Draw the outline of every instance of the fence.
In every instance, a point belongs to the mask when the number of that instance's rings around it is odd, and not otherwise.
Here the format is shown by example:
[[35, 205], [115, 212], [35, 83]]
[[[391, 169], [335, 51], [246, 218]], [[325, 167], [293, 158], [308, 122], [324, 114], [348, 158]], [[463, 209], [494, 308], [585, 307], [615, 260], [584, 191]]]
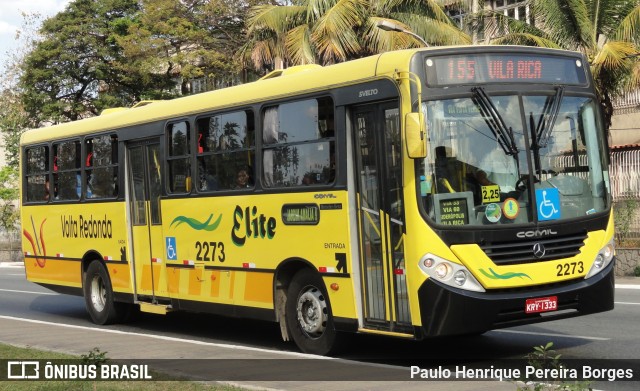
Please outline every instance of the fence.
[[612, 194], [614, 202], [629, 199], [640, 199], [640, 150], [628, 150], [624, 151], [615, 151], [611, 152], [611, 160], [610, 171]]

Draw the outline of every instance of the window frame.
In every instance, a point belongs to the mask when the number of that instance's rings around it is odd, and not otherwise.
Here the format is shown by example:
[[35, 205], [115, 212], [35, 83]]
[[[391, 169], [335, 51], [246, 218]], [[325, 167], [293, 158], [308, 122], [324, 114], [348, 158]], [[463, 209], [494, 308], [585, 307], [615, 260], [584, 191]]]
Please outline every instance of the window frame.
[[[334, 186], [337, 181], [337, 157], [338, 151], [337, 134], [337, 115], [336, 98], [331, 94], [325, 93], [320, 95], [302, 96], [284, 101], [280, 101], [268, 102], [262, 105], [260, 112], [260, 133], [258, 137], [260, 153], [260, 179], [263, 189], [270, 191], [295, 190], [302, 191], [309, 188], [325, 188]], [[330, 179], [326, 181], [315, 182], [307, 184], [304, 183], [304, 175], [301, 176], [299, 183], [287, 185], [277, 185], [273, 179], [267, 179], [267, 174], [265, 160], [266, 152], [293, 146], [319, 144], [321, 143], [327, 143], [329, 148], [329, 162], [328, 171]], [[278, 108], [278, 131], [280, 128], [280, 113], [279, 108], [284, 105], [313, 100], [316, 101], [318, 111], [316, 120], [319, 128], [321, 117], [321, 110], [325, 107], [321, 100], [326, 100], [330, 112], [325, 112], [325, 119], [326, 123], [324, 131], [318, 128], [319, 138], [313, 139], [294, 141], [282, 141], [278, 140], [270, 143], [265, 142], [265, 115], [267, 111], [272, 108]], [[269, 181], [274, 181], [274, 185], [269, 185]]]
[[[194, 141], [193, 132], [195, 127], [190, 118], [183, 118], [173, 119], [165, 123], [163, 132], [164, 146], [164, 172], [161, 176], [161, 180], [164, 180], [164, 184], [160, 184], [168, 196], [183, 196], [191, 194], [193, 191], [192, 177], [193, 179], [193, 155]], [[185, 144], [186, 148], [186, 154], [180, 155], [172, 155], [173, 136], [172, 132], [173, 126], [180, 123], [186, 124], [187, 139]], [[184, 191], [176, 191], [171, 188], [175, 187], [173, 184], [172, 162], [181, 160], [185, 160], [188, 166], [186, 170], [185, 177]]]
[[[121, 192], [123, 189], [120, 182], [123, 174], [121, 173], [120, 162], [120, 140], [118, 132], [112, 131], [83, 136], [82, 142], [81, 158], [82, 176], [82, 201], [92, 201], [113, 200], [121, 197]], [[117, 178], [114, 184], [116, 187], [117, 191], [115, 195], [104, 197], [97, 197], [93, 196], [93, 191], [91, 197], [88, 196], [88, 188], [89, 172], [94, 170], [97, 168], [104, 168], [115, 169], [114, 172], [117, 172]], [[103, 137], [113, 138], [115, 135], [115, 143], [111, 139], [111, 153], [110, 164], [104, 165], [96, 165], [94, 159], [91, 165], [87, 165], [88, 153], [88, 140]], [[115, 162], [113, 158], [114, 151], [115, 151], [116, 157]], [[94, 152], [93, 147], [91, 150], [92, 156]]]
[[[194, 121], [194, 133], [195, 149], [194, 158], [195, 162], [194, 166], [197, 183], [194, 187], [197, 193], [210, 195], [222, 192], [233, 191], [253, 191], [256, 186], [256, 160], [258, 148], [258, 133], [256, 116], [256, 111], [251, 107], [235, 107], [221, 111], [209, 113], [197, 116]], [[253, 133], [251, 145], [233, 149], [217, 149], [206, 151], [201, 152], [199, 123], [203, 120], [211, 120], [213, 117], [237, 114], [244, 113], [247, 129], [249, 129], [249, 125], [253, 125], [252, 130], [246, 132], [245, 137], [249, 140], [248, 136], [251, 132]], [[250, 170], [248, 174], [252, 181], [246, 188], [238, 189], [234, 188], [232, 183], [227, 187], [219, 189], [203, 189], [200, 185], [201, 179], [200, 164], [201, 160], [213, 157], [228, 155], [232, 155], [243, 152], [248, 153], [253, 161], [253, 165], [247, 164], [234, 169], [234, 174], [240, 171], [241, 169]], [[215, 178], [219, 181], [219, 175]]]
[[[50, 173], [51, 174], [50, 183], [53, 183], [53, 198], [50, 199], [56, 203], [60, 203], [79, 202], [83, 197], [86, 186], [85, 185], [82, 158], [84, 155], [82, 149], [83, 145], [83, 141], [80, 137], [53, 141], [50, 148], [52, 163]], [[56, 165], [56, 160], [57, 156], [54, 152], [56, 151], [56, 147], [67, 143], [77, 143], [76, 153], [80, 155], [75, 158], [78, 165], [74, 168], [59, 169]], [[72, 173], [76, 171], [76, 191], [80, 190], [76, 198], [59, 198], [60, 194], [60, 174]], [[77, 188], [77, 175], [80, 175], [80, 189]], [[57, 195], [56, 192], [56, 186], [57, 188]]]
[[[52, 202], [54, 195], [53, 190], [51, 185], [52, 181], [51, 171], [52, 165], [52, 148], [50, 143], [41, 143], [32, 145], [23, 146], [23, 174], [22, 172], [23, 189], [21, 197], [24, 204], [42, 204]], [[48, 181], [49, 185], [48, 193], [45, 192], [41, 193], [44, 197], [42, 199], [28, 200], [29, 190], [29, 177], [44, 176], [45, 178], [45, 183], [41, 185], [45, 186]], [[29, 151], [38, 148], [45, 148], [45, 164], [44, 171], [29, 172]]]

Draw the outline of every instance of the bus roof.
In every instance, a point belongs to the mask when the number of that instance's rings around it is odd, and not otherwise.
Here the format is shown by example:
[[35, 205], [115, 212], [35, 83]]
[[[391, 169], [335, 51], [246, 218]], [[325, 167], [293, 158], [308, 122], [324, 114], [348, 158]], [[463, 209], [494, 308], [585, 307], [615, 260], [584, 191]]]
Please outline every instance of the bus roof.
[[[53, 138], [58, 139], [125, 128], [152, 122], [179, 118], [187, 116], [251, 104], [269, 99], [277, 99], [326, 89], [333, 86], [347, 85], [371, 78], [392, 74], [397, 71], [408, 70], [410, 59], [417, 51], [460, 50], [485, 51], [490, 50], [514, 50], [506, 45], [495, 46], [483, 45], [475, 46], [434, 47], [394, 51], [328, 66], [301, 66], [273, 72], [255, 82], [164, 101], [145, 101], [142, 106], [137, 105], [132, 108], [121, 108], [107, 109], [105, 114], [91, 118], [30, 130], [24, 133], [21, 138], [21, 145], [34, 144], [48, 141]], [[533, 50], [551, 52], [567, 52], [562, 50], [527, 47], [527, 50]]]
[[[324, 67], [318, 66], [312, 67], [302, 66], [297, 69], [284, 70], [281, 75], [274, 74], [254, 82], [170, 100], [158, 101], [137, 108], [108, 110], [106, 114], [81, 120], [30, 130], [24, 133], [21, 138], [21, 144], [33, 144], [47, 141], [53, 138], [60, 139], [80, 135], [119, 129], [151, 122], [178, 118], [211, 111], [251, 104], [265, 100], [296, 95], [325, 89], [330, 86], [346, 85], [394, 71], [403, 63], [407, 66], [411, 57], [417, 49], [386, 53]], [[385, 58], [390, 59], [388, 66], [382, 66]]]

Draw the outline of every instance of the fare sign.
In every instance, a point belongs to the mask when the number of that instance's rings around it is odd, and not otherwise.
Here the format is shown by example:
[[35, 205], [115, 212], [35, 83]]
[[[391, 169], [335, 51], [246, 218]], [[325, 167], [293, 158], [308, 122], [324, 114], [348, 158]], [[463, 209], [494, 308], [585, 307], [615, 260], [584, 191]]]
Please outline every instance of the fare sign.
[[554, 84], [559, 83], [573, 85], [584, 85], [586, 81], [585, 69], [580, 58], [573, 56], [556, 56], [532, 54], [527, 53], [515, 54], [469, 53], [471, 54], [430, 57], [426, 57], [427, 84], [434, 87], [466, 84], [487, 83], [514, 83], [529, 82]]
[[550, 296], [552, 297], [547, 297], [528, 299], [526, 300], [526, 304], [525, 311], [527, 314], [534, 313], [539, 313], [543, 312], [554, 311], [558, 309], [558, 303], [557, 296]]

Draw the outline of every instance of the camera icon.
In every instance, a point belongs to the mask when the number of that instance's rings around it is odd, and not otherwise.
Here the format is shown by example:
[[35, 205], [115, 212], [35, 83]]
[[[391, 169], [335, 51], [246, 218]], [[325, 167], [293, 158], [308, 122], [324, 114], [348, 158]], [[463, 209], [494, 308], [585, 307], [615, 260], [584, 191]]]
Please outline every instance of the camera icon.
[[7, 374], [7, 379], [39, 379], [39, 361], [8, 361]]

